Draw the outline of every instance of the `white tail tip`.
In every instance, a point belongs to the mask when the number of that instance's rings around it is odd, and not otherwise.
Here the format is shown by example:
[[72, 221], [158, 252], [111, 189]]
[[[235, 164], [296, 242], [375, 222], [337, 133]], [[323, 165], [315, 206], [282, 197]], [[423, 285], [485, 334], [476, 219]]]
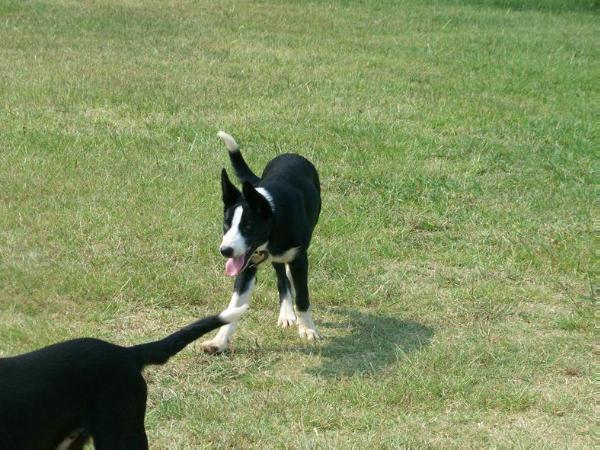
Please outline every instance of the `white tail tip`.
[[223, 320], [229, 323], [233, 322], [237, 322], [241, 316], [250, 306], [246, 304], [239, 307], [230, 307], [225, 310], [218, 315]]
[[227, 133], [223, 131], [218, 131], [217, 136], [223, 140], [229, 152], [236, 152], [240, 149], [237, 143], [233, 137]]

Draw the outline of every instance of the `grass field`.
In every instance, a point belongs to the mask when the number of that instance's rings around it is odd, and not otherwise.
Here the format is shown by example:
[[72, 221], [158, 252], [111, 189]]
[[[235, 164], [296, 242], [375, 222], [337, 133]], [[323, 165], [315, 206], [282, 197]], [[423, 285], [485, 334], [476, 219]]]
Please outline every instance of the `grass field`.
[[592, 0], [300, 1], [0, 1], [0, 355], [10, 355], [83, 334], [129, 345], [162, 336], [199, 317], [225, 308], [232, 288], [217, 250], [221, 234], [220, 168], [229, 164], [216, 130], [225, 129], [237, 138], [256, 171], [277, 154], [294, 150], [310, 158], [320, 170], [324, 205], [311, 250], [310, 285], [316, 322], [325, 339], [312, 346], [300, 340], [296, 331], [277, 329], [277, 294], [272, 270], [261, 270], [252, 305], [228, 354], [210, 358], [194, 344], [165, 366], [146, 370], [150, 391], [146, 422], [151, 448], [253, 447], [257, 448], [512, 447], [592, 447], [597, 406], [593, 385], [600, 347], [595, 332], [596, 278], [592, 236], [597, 229], [593, 169], [597, 163], [600, 54], [598, 2]]

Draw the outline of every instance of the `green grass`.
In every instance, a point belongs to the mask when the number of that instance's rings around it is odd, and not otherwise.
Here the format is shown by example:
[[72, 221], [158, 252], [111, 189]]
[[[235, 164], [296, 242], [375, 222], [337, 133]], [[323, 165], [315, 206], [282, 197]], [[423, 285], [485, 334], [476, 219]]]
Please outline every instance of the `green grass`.
[[221, 228], [219, 172], [229, 162], [215, 131], [225, 129], [238, 138], [252, 167], [258, 170], [279, 152], [296, 151], [310, 158], [321, 171], [324, 208], [311, 250], [310, 284], [316, 321], [325, 339], [313, 346], [301, 341], [294, 331], [277, 329], [277, 296], [272, 270], [261, 270], [251, 312], [245, 319], [228, 355], [206, 357], [195, 344], [165, 366], [146, 370], [150, 391], [146, 423], [152, 448], [247, 447], [265, 448], [470, 447], [593, 447], [595, 362], [600, 351], [595, 333], [596, 275], [592, 236], [598, 225], [593, 170], [597, 165], [600, 56], [598, 2], [590, 0], [301, 1], [22, 1], [0, 0], [0, 355], [11, 355], [75, 336], [88, 335], [126, 344], [157, 338], [198, 317], [223, 309], [230, 299], [231, 281], [223, 276], [224, 262], [217, 251]]

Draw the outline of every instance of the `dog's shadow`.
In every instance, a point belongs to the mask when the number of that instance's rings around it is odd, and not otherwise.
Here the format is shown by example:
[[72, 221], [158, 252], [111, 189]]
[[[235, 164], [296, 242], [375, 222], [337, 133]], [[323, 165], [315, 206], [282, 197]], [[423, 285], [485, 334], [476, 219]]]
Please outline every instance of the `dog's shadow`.
[[391, 316], [360, 312], [354, 309], [336, 309], [329, 311], [340, 318], [333, 321], [325, 321], [318, 324], [325, 335], [323, 341], [315, 347], [303, 346], [301, 352], [320, 355], [321, 361], [318, 366], [307, 369], [309, 373], [320, 377], [333, 378], [350, 376], [355, 374], [368, 375], [384, 371], [394, 363], [404, 354], [416, 351], [430, 344], [433, 333], [432, 328], [413, 321], [406, 321]]

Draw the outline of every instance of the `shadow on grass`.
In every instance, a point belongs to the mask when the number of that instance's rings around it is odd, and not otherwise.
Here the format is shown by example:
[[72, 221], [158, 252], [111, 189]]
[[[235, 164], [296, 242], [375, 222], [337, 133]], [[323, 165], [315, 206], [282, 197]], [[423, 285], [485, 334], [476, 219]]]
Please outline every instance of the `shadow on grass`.
[[444, 3], [456, 5], [467, 5], [481, 7], [494, 7], [504, 9], [508, 9], [516, 11], [535, 11], [558, 12], [598, 12], [598, 2], [594, 0], [442, 0]]
[[[324, 331], [337, 329], [334, 335], [326, 336], [320, 347], [319, 352], [323, 362], [317, 367], [309, 369], [309, 372], [317, 376], [329, 378], [342, 377], [357, 374], [374, 374], [382, 371], [395, 362], [400, 354], [412, 352], [429, 345], [433, 334], [433, 329], [413, 321], [404, 321], [390, 316], [386, 316], [346, 309], [335, 309], [334, 313], [341, 318], [335, 322], [320, 322], [320, 326]], [[306, 352], [314, 353], [315, 349], [306, 348]]]

